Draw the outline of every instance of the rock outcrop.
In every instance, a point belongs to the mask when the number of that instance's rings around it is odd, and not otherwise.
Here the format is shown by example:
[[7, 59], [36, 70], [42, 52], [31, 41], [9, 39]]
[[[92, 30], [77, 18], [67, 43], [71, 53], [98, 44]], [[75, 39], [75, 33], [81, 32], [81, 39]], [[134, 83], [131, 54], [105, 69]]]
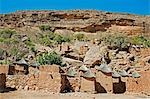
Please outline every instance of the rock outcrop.
[[26, 30], [31, 29], [29, 28], [37, 27], [44, 24], [48, 25], [51, 27], [49, 29], [54, 32], [54, 31], [59, 32], [64, 29], [65, 29], [65, 31], [82, 32], [95, 33], [99, 31], [121, 32], [131, 35], [139, 34], [143, 33], [146, 35], [148, 35], [150, 30], [149, 26], [150, 24], [150, 17], [148, 16], [142, 16], [127, 14], [112, 13], [106, 12], [97, 11], [87, 10], [71, 10], [69, 11], [24, 11], [7, 14], [0, 15], [0, 28], [6, 27], [11, 28], [18, 28], [16, 29], [26, 28]]

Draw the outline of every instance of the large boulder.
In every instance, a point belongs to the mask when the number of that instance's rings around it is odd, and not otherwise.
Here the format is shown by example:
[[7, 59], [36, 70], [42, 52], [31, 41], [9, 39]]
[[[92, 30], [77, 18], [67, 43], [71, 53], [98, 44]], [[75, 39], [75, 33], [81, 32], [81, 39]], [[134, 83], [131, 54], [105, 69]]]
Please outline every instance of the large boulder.
[[89, 65], [93, 65], [100, 64], [103, 56], [105, 55], [107, 51], [107, 47], [105, 46], [101, 47], [97, 46], [92, 46], [87, 52], [85, 55], [84, 62], [83, 60], [84, 64]]
[[57, 29], [57, 31], [56, 29], [54, 33], [57, 33], [63, 35], [67, 35], [65, 36], [75, 33], [71, 30], [63, 29]]

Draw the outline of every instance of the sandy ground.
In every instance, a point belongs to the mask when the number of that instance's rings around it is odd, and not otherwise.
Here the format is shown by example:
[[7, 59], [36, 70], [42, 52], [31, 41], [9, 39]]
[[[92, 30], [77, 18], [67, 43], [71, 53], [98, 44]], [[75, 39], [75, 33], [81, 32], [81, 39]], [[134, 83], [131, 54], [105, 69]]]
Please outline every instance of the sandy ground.
[[5, 93], [0, 93], [0, 99], [150, 99], [150, 97], [144, 96], [132, 95], [116, 94], [96, 94], [80, 93], [69, 93], [65, 94], [67, 93], [63, 94], [57, 93], [56, 94], [52, 93], [36, 92], [26, 91], [15, 91], [11, 92]]

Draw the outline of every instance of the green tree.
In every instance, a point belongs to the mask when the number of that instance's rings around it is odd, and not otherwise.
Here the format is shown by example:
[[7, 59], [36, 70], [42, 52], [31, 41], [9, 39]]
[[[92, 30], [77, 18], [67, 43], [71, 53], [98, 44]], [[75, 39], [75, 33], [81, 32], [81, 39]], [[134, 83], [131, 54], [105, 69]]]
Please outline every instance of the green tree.
[[37, 60], [40, 65], [46, 65], [46, 64], [50, 65], [54, 64], [61, 65], [62, 63], [62, 59], [60, 55], [59, 56], [56, 52], [52, 52], [50, 53], [45, 53], [37, 57]]

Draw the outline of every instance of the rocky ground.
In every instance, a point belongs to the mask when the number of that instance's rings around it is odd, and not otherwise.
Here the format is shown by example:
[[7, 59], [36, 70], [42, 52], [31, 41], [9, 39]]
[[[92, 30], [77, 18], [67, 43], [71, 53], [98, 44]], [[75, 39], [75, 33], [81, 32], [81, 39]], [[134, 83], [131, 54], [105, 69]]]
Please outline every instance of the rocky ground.
[[0, 93], [0, 99], [149, 99], [150, 97], [141, 95], [133, 94], [135, 95], [116, 94], [96, 94], [80, 93], [69, 93], [65, 94], [55, 93], [56, 94], [52, 93], [46, 93], [40, 92], [24, 91], [13, 91], [15, 92], [4, 93]]

